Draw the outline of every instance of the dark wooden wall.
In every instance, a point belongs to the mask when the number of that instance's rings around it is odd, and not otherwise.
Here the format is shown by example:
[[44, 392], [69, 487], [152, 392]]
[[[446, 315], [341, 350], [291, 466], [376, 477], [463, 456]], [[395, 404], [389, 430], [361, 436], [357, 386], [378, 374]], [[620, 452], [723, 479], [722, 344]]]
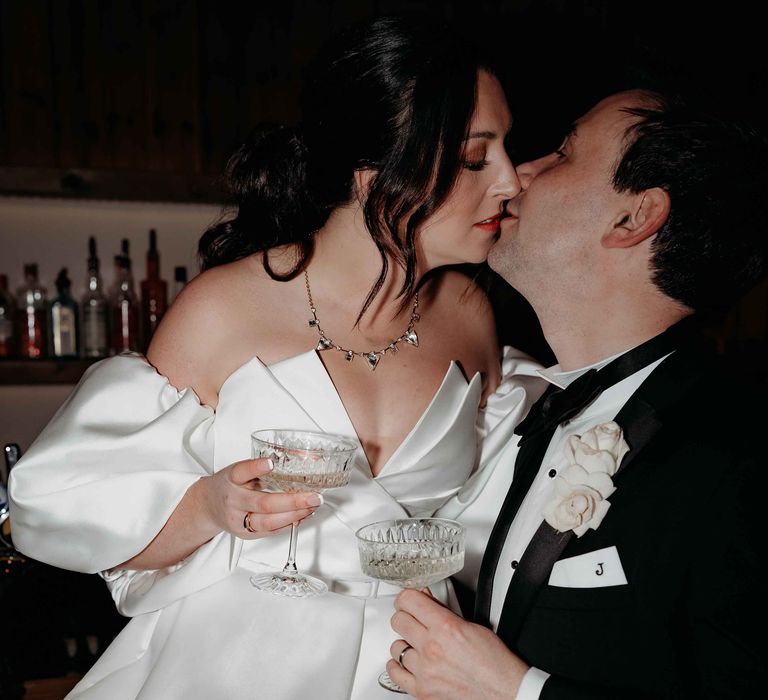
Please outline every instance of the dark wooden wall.
[[[4, 0], [0, 4], [0, 166], [22, 169], [15, 173], [31, 185], [37, 168], [51, 180], [51, 169], [61, 171], [63, 193], [87, 195], [88, 182], [97, 187], [109, 181], [116, 196], [132, 198], [131, 187], [141, 183], [132, 173], [149, 173], [188, 178], [204, 190], [197, 193], [173, 186], [174, 178], [153, 177], [161, 199], [217, 199], [216, 192], [208, 188], [248, 129], [260, 120], [291, 121], [296, 118], [296, 98], [300, 68], [331, 28], [335, 3], [219, 3], [207, 0], [137, 0], [133, 2], [103, 2], [96, 0]], [[126, 175], [116, 187], [115, 173]], [[135, 198], [146, 198], [147, 193], [137, 192]], [[5, 189], [14, 189], [8, 177]], [[42, 188], [47, 180], [38, 176]]]
[[384, 13], [429, 9], [439, 15], [452, 15], [471, 5], [473, 14], [488, 4], [488, 12], [516, 11], [527, 2], [485, 3], [362, 2], [353, 0], [286, 0], [282, 2], [217, 2], [213, 0], [0, 0], [0, 191], [35, 191], [39, 193], [143, 199], [217, 200], [216, 181], [229, 155], [254, 125], [262, 121], [293, 123], [298, 117], [297, 103], [303, 68], [328, 36], [349, 22]]
[[298, 117], [298, 98], [304, 66], [332, 33], [348, 23], [380, 14], [415, 11], [461, 20], [463, 28], [497, 51], [518, 121], [520, 155], [525, 158], [545, 137], [558, 138], [561, 118], [575, 116], [592, 92], [600, 92], [626, 61], [644, 61], [670, 73], [687, 71], [686, 80], [710, 81], [710, 92], [761, 102], [767, 78], [760, 46], [745, 35], [755, 25], [754, 9], [742, 10], [737, 2], [705, 11], [699, 3], [680, 2], [601, 0], [448, 0], [441, 2], [394, 0], [285, 0], [281, 2], [208, 0], [0, 0], [0, 193], [17, 191], [61, 195], [192, 201], [220, 199], [215, 183], [229, 155], [254, 125], [262, 121], [293, 123]]

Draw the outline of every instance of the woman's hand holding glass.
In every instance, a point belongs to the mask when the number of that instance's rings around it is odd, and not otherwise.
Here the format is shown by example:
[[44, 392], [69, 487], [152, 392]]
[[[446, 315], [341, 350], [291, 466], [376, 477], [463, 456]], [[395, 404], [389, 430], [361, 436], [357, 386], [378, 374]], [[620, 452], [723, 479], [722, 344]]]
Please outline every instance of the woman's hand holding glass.
[[302, 520], [312, 514], [322, 503], [322, 497], [316, 493], [272, 493], [261, 490], [266, 486], [260, 480], [272, 470], [269, 459], [247, 459], [233, 464], [198, 482], [203, 512], [219, 531], [226, 531], [243, 539], [255, 539], [275, 534], [290, 528], [291, 524]]
[[[351, 478], [351, 467], [357, 446], [354, 442], [340, 435], [308, 431], [287, 429], [283, 430], [258, 430], [251, 435], [253, 457], [271, 458], [274, 469], [263, 476], [263, 481], [276, 491], [295, 494], [320, 491], [346, 486]], [[315, 577], [299, 573], [296, 564], [298, 520], [292, 523], [288, 558], [282, 570], [258, 574], [251, 577], [250, 582], [258, 590], [271, 592], [276, 595], [301, 598], [322, 595], [327, 592], [327, 584]]]

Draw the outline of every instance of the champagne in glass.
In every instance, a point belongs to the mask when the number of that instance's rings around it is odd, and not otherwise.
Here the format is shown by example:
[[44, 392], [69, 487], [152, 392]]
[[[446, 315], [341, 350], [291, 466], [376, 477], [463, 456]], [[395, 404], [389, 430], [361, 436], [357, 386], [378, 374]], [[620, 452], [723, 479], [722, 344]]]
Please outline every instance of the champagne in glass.
[[[253, 458], [269, 458], [273, 465], [272, 471], [259, 479], [271, 490], [290, 493], [303, 492], [318, 492], [347, 485], [351, 476], [350, 471], [357, 445], [349, 439], [335, 434], [293, 430], [261, 430], [253, 433], [251, 437]], [[298, 572], [295, 561], [298, 523], [292, 523], [288, 559], [282, 571], [265, 573], [252, 576], [249, 580], [257, 589], [288, 597], [306, 597], [325, 594], [327, 585], [321, 580]]]
[[[438, 518], [410, 518], [376, 522], [360, 528], [356, 533], [362, 572], [375, 579], [403, 587], [421, 589], [455, 574], [464, 567], [465, 529], [459, 522]], [[405, 693], [384, 671], [379, 677], [379, 684], [388, 690]]]

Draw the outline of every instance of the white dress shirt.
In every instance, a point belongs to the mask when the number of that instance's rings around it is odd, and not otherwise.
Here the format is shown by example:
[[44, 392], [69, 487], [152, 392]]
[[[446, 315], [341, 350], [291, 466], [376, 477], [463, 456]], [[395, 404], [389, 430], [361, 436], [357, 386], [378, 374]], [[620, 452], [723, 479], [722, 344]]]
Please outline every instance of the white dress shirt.
[[[492, 629], [496, 631], [501, 615], [506, 593], [521, 557], [543, 520], [542, 511], [552, 496], [554, 480], [561, 469], [567, 465], [564, 449], [566, 439], [573, 434], [581, 435], [597, 424], [613, 420], [629, 398], [652, 372], [666, 358], [661, 358], [602, 392], [598, 398], [581, 413], [571, 420], [559, 425], [551, 440], [538, 472], [512, 523], [498, 561], [493, 584], [490, 617]], [[559, 365], [538, 371], [543, 378], [560, 388], [564, 388], [591, 369], [601, 369], [623, 352], [586, 367], [570, 371], [561, 371]], [[533, 666], [525, 675], [515, 700], [537, 700], [549, 674]]]

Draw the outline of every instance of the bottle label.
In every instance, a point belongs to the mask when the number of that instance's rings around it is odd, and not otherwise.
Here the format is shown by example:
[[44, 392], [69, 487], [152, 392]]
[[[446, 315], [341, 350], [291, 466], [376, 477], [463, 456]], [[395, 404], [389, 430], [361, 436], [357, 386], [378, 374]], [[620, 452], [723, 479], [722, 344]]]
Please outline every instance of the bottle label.
[[77, 355], [76, 332], [76, 318], [73, 309], [59, 304], [54, 304], [52, 308], [52, 334], [54, 355], [58, 357]]
[[32, 306], [17, 309], [19, 347], [21, 356], [30, 359], [39, 359], [45, 357], [46, 351], [46, 327], [45, 312]]
[[135, 304], [128, 299], [118, 299], [117, 304], [112, 307], [113, 312], [112, 333], [112, 346], [111, 350], [116, 354], [128, 351], [139, 351], [138, 334], [138, 310]]
[[105, 304], [92, 304], [84, 303], [83, 308], [83, 329], [84, 355], [87, 357], [102, 357], [108, 355], [107, 310]]

